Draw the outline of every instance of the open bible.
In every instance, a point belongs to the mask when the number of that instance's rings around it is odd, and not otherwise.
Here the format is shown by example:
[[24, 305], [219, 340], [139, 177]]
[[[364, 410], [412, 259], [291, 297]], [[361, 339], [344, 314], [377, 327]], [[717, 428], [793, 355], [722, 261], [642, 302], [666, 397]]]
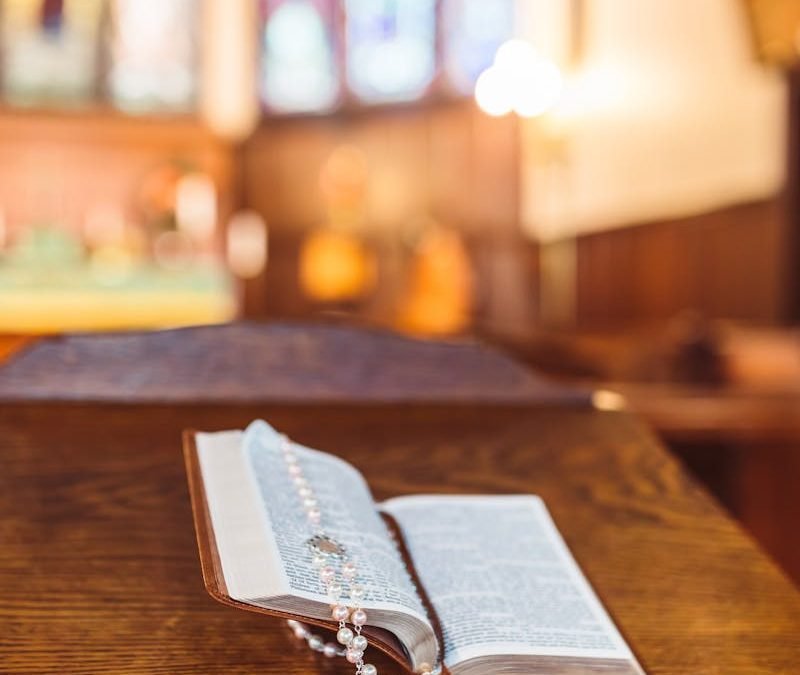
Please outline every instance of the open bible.
[[[425, 664], [440, 664], [453, 675], [496, 673], [566, 675], [596, 673], [611, 675], [641, 675], [643, 671], [578, 567], [539, 497], [528, 495], [492, 496], [405, 496], [376, 504], [363, 477], [354, 467], [335, 456], [297, 445], [296, 452], [323, 512], [330, 515], [324, 529], [356, 559], [365, 594], [361, 604], [370, 618], [363, 634], [412, 673]], [[329, 600], [312, 562], [307, 519], [295, 494], [280, 453], [281, 436], [264, 421], [253, 422], [246, 430], [185, 434], [185, 453], [205, 584], [211, 594], [224, 603], [334, 629]]]

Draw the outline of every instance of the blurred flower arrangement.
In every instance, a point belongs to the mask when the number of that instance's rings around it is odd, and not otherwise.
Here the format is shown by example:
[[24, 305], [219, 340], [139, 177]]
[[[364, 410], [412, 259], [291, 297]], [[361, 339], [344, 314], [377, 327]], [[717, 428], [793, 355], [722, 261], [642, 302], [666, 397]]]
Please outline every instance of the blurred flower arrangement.
[[151, 275], [160, 273], [161, 278], [200, 269], [213, 272], [222, 262], [217, 243], [217, 194], [211, 176], [175, 162], [168, 162], [153, 169], [143, 180], [131, 214], [120, 204], [101, 200], [88, 207], [79, 228], [69, 228], [58, 222], [42, 222], [20, 225], [13, 233], [5, 232], [1, 272], [27, 283], [37, 280], [44, 284], [81, 281], [108, 286], [120, 285], [144, 273]]

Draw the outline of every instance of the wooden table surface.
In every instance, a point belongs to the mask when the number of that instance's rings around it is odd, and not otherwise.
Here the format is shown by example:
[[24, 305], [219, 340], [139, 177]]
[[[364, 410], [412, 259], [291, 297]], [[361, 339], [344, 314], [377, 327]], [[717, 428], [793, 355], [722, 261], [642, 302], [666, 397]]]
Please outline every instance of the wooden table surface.
[[[456, 406], [295, 407], [291, 406], [146, 406], [13, 403], [0, 410], [0, 442], [4, 468], [0, 478], [0, 671], [18, 673], [322, 673], [346, 675], [350, 668], [309, 655], [293, 641], [279, 621], [218, 605], [203, 590], [180, 449], [180, 430], [186, 427], [237, 428], [261, 414], [302, 442], [338, 453], [362, 469], [378, 498], [417, 492], [534, 492], [544, 497], [572, 550], [651, 675], [797, 673], [800, 662], [800, 598], [789, 582], [638, 424], [623, 414], [583, 410]], [[383, 673], [398, 672], [393, 664], [375, 658]]]
[[[181, 453], [180, 433], [183, 428], [217, 429], [241, 427], [261, 415], [301, 442], [340, 454], [362, 469], [378, 498], [417, 492], [537, 493], [544, 497], [573, 552], [651, 675], [706, 675], [797, 674], [800, 667], [800, 597], [783, 575], [636, 421], [626, 415], [583, 408], [455, 404], [422, 405], [180, 404], [63, 403], [17, 402], [0, 407], [0, 673], [200, 673], [349, 674], [351, 667], [310, 654], [289, 637], [281, 622], [217, 604], [203, 590]], [[397, 666], [375, 657], [381, 673], [397, 673]]]

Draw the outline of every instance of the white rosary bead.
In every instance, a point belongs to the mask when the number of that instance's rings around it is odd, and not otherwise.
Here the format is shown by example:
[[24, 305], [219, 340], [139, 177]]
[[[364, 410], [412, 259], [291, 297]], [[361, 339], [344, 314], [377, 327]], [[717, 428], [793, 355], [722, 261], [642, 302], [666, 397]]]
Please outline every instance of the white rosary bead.
[[[287, 622], [296, 637], [305, 639], [309, 647], [329, 658], [343, 656], [356, 667], [356, 675], [377, 675], [377, 668], [372, 664], [366, 664], [363, 660], [364, 652], [369, 646], [368, 639], [360, 633], [367, 620], [367, 614], [360, 606], [365, 594], [365, 589], [354, 581], [358, 576], [358, 568], [355, 562], [346, 558], [345, 549], [337, 542], [328, 537], [321, 525], [322, 512], [313, 490], [303, 473], [301, 464], [288, 437], [282, 437], [281, 451], [290, 480], [294, 485], [314, 534], [308, 543], [311, 548], [313, 566], [318, 569], [320, 578], [331, 601], [331, 617], [340, 624], [335, 639], [342, 647], [333, 642], [326, 642], [318, 635], [312, 634], [304, 624], [293, 620]], [[421, 675], [432, 675], [432, 667], [427, 664], [423, 664], [415, 671]], [[352, 624], [352, 629], [346, 625], [348, 621]], [[336, 576], [341, 575], [341, 584]], [[343, 594], [347, 599], [341, 601]]]
[[353, 612], [351, 618], [351, 622], [356, 626], [363, 626], [367, 620], [367, 616], [366, 612], [362, 609], [358, 609]]
[[343, 605], [335, 605], [332, 611], [332, 617], [337, 621], [346, 621], [350, 613], [349, 609]]
[[351, 663], [355, 664], [359, 662], [363, 657], [363, 652], [359, 650], [351, 649], [353, 648], [348, 648], [346, 652], [346, 659]]
[[328, 585], [327, 590], [327, 594], [329, 599], [333, 602], [338, 604], [340, 598], [342, 593], [342, 585], [337, 582], [333, 582]]
[[354, 637], [353, 631], [350, 629], [345, 627], [339, 629], [337, 633], [337, 641], [341, 644], [346, 646], [350, 644]]
[[357, 575], [357, 570], [356, 566], [353, 562], [347, 561], [342, 567], [342, 576], [346, 579], [352, 579]]

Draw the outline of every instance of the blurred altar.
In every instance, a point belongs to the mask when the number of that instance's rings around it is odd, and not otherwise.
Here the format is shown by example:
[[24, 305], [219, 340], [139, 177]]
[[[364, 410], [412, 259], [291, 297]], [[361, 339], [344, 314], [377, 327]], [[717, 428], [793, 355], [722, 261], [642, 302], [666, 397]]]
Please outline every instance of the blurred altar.
[[796, 51], [775, 28], [796, 4], [718, 0], [706, 3], [478, 0], [342, 0], [269, 0], [235, 3], [213, 0], [2, 0], [0, 134], [0, 328], [6, 332], [152, 327], [225, 321], [235, 316], [347, 316], [420, 334], [523, 333], [533, 328], [603, 328], [664, 320], [687, 308], [709, 316], [771, 325], [797, 317], [790, 227], [778, 201], [788, 170], [788, 66]]

